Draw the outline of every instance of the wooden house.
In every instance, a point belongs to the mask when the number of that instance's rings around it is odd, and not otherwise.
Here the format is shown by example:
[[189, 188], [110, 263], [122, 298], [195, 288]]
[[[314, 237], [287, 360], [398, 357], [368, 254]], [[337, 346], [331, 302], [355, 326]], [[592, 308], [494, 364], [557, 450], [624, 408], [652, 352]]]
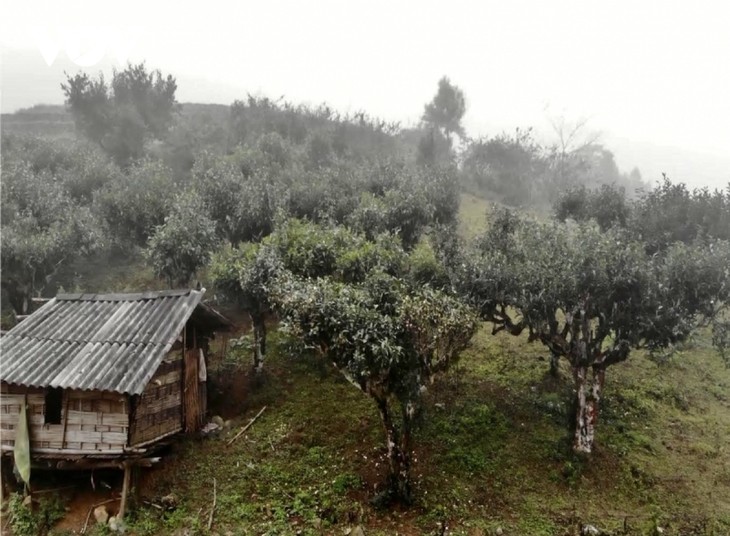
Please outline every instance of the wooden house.
[[206, 377], [208, 344], [216, 332], [229, 331], [232, 326], [228, 320], [201, 301], [204, 293], [205, 289], [150, 292], [131, 294], [63, 294], [51, 299], [0, 338], [0, 446], [3, 454], [13, 453], [21, 407], [25, 402], [31, 458], [34, 465], [55, 468], [93, 467], [95, 463], [123, 467], [143, 459], [173, 434], [198, 431], [206, 412]]

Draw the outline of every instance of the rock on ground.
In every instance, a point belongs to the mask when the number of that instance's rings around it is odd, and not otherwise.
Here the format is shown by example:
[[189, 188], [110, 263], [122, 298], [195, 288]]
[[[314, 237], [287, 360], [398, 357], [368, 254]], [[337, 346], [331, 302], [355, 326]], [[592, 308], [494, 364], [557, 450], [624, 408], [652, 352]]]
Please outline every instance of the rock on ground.
[[106, 506], [102, 505], [94, 509], [93, 514], [98, 524], [106, 524], [109, 518], [109, 514], [107, 510]]

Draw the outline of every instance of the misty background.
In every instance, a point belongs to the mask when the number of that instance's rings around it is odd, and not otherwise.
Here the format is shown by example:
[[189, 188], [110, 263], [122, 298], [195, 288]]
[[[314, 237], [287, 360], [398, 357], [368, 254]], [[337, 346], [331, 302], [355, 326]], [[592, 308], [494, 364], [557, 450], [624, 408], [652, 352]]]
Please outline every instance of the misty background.
[[[5, 114], [40, 103], [63, 104], [63, 72], [111, 73], [112, 68], [139, 61], [177, 77], [177, 101], [229, 104], [248, 93], [313, 105], [325, 103], [343, 113], [362, 111], [407, 127], [418, 123], [424, 104], [432, 95], [434, 82], [445, 74], [467, 94], [467, 111], [463, 123], [470, 138], [533, 127], [539, 142], [555, 141], [549, 119], [587, 120], [586, 132], [600, 133], [600, 142], [614, 153], [620, 170], [639, 168], [645, 181], [655, 183], [663, 173], [690, 186], [725, 187], [730, 179], [730, 38], [727, 9], [722, 2], [568, 2], [550, 5], [539, 2], [318, 2], [206, 3], [205, 9], [134, 2], [108, 9], [88, 2], [2, 3], [1, 106]], [[43, 58], [49, 46], [56, 53]]]

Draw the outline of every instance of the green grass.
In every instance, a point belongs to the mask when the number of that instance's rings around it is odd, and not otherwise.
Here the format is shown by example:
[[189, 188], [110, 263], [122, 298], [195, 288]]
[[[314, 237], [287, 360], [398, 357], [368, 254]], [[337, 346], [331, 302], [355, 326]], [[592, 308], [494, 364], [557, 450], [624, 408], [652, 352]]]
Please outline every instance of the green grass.
[[469, 193], [462, 193], [460, 202], [459, 225], [459, 232], [466, 238], [471, 238], [486, 227], [486, 222], [487, 211], [491, 209], [491, 203], [481, 198]]
[[[665, 534], [727, 534], [730, 526], [730, 413], [726, 396], [730, 375], [714, 352], [701, 343], [660, 366], [641, 353], [608, 371], [596, 453], [589, 459], [575, 458], [570, 449], [569, 420], [570, 382], [566, 369], [560, 382], [549, 378], [539, 347], [506, 335], [493, 337], [482, 329], [456, 369], [437, 382], [428, 393], [418, 430], [413, 474], [417, 492], [416, 505], [409, 510], [376, 510], [370, 503], [384, 478], [384, 450], [379, 420], [369, 399], [311, 357], [296, 358], [281, 336], [275, 333], [265, 379], [245, 393], [247, 410], [236, 417], [229, 435], [217, 439], [189, 440], [179, 443], [161, 468], [150, 472], [144, 492], [152, 499], [173, 492], [182, 499], [178, 511], [160, 517], [141, 508], [131, 529], [141, 525], [151, 534], [186, 528], [204, 534], [212, 496], [212, 479], [216, 478], [218, 496], [214, 532], [241, 534], [336, 534], [361, 523], [370, 534], [436, 534], [446, 525], [450, 534], [495, 534], [499, 527], [504, 534], [571, 534], [583, 522], [617, 534], [651, 534], [656, 525], [665, 529]], [[269, 408], [244, 436], [228, 448], [224, 441], [266, 404]]]

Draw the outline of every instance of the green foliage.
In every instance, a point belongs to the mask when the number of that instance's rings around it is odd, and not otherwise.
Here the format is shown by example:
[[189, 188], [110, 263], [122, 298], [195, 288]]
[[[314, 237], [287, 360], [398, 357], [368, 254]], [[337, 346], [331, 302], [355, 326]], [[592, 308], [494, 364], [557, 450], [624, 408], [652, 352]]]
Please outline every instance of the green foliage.
[[310, 168], [319, 169], [331, 165], [333, 158], [333, 150], [329, 140], [320, 134], [315, 134], [308, 140], [306, 148], [306, 157]]
[[433, 167], [450, 164], [454, 158], [451, 148], [450, 140], [436, 127], [425, 129], [418, 143], [416, 162], [421, 166], [428, 166]]
[[6, 165], [10, 162], [26, 162], [35, 174], [43, 174], [62, 184], [67, 194], [78, 204], [89, 205], [94, 193], [108, 182], [119, 179], [120, 171], [97, 147], [79, 140], [56, 140], [38, 137], [9, 135], [3, 134], [2, 141], [2, 156]]
[[2, 283], [16, 312], [27, 311], [27, 301], [51, 279], [60, 266], [95, 249], [101, 240], [97, 222], [88, 207], [76, 206], [61, 183], [57, 181], [46, 171], [35, 172], [28, 162], [11, 160], [3, 165], [2, 210]]
[[726, 365], [726, 366], [730, 367], [730, 321], [720, 318], [716, 318], [712, 325], [712, 344], [715, 348]]
[[400, 236], [405, 248], [410, 249], [416, 244], [420, 235], [430, 220], [430, 207], [426, 197], [422, 192], [402, 190], [391, 190], [386, 193], [382, 201], [385, 213], [382, 219], [386, 227], [380, 231], [395, 230]]
[[277, 133], [260, 140], [257, 148], [241, 147], [232, 155], [224, 157], [207, 152], [201, 153], [193, 169], [193, 184], [201, 193], [222, 237], [234, 244], [243, 241], [259, 241], [273, 231], [276, 214], [282, 212], [289, 216], [316, 222], [344, 224], [374, 240], [377, 235], [384, 233], [399, 234], [405, 248], [411, 248], [430, 224], [453, 223], [458, 209], [459, 191], [453, 170], [440, 168], [414, 169], [401, 163], [368, 163], [360, 165], [319, 164], [317, 170], [307, 170], [308, 163], [292, 165], [287, 158], [282, 164], [278, 149], [283, 141]]
[[263, 313], [269, 310], [269, 295], [272, 286], [282, 271], [282, 262], [272, 247], [256, 244], [246, 243], [234, 248], [228, 245], [214, 255], [209, 275], [218, 290], [237, 302], [243, 309], [256, 313]]
[[[128, 528], [131, 532], [140, 536], [153, 536], [158, 533], [158, 528], [157, 524], [160, 519], [159, 512], [143, 508], [136, 508], [132, 514], [131, 519], [125, 519], [128, 523]], [[103, 525], [94, 525], [98, 527]]]
[[163, 77], [159, 69], [149, 73], [142, 62], [137, 65], [130, 64], [122, 71], [113, 70], [112, 81], [108, 85], [101, 74], [96, 80], [85, 73], [79, 73], [74, 76], [67, 75], [66, 83], [60, 84], [66, 99], [66, 105], [73, 115], [77, 128], [89, 139], [96, 142], [120, 164], [125, 165], [143, 156], [145, 140], [155, 138], [160, 139], [165, 136], [172, 122], [176, 108], [175, 93], [177, 86], [173, 76]]
[[199, 191], [210, 217], [215, 221], [219, 235], [234, 244], [244, 241], [257, 241], [273, 231], [274, 217], [278, 207], [277, 200], [283, 195], [278, 191], [284, 187], [272, 182], [266, 174], [267, 168], [256, 161], [262, 154], [254, 152], [244, 154], [238, 153], [229, 158], [222, 158], [209, 153], [201, 153], [193, 168], [193, 187]]
[[290, 271], [301, 277], [319, 277], [333, 274], [337, 267], [338, 260], [356, 239], [355, 235], [349, 230], [341, 226], [331, 227], [308, 223], [300, 220], [290, 219], [284, 223], [268, 241], [276, 250], [281, 258], [284, 266]]
[[67, 82], [61, 86], [66, 98], [66, 104], [69, 109], [74, 111], [76, 127], [90, 139], [101, 140], [109, 128], [107, 124], [110, 102], [109, 90], [101, 73], [97, 80], [82, 72], [72, 77], [67, 75]]
[[284, 205], [288, 214], [292, 217], [319, 222], [332, 221], [342, 223], [357, 206], [359, 199], [353, 190], [355, 189], [348, 171], [334, 168], [311, 171], [303, 171], [288, 186]]
[[178, 189], [170, 170], [159, 161], [153, 160], [143, 160], [132, 165], [119, 180], [111, 181], [97, 193], [94, 200], [95, 210], [106, 223], [115, 245], [124, 249], [134, 246], [144, 246], [152, 235], [156, 227], [162, 225], [170, 210], [175, 193]]
[[256, 174], [241, 184], [240, 190], [236, 198], [237, 204], [234, 211], [225, 217], [228, 228], [228, 235], [233, 242], [249, 240], [259, 240], [273, 231], [276, 208], [275, 200], [279, 195], [276, 190], [267, 180], [264, 176]]
[[59, 178], [64, 184], [69, 196], [77, 202], [86, 205], [91, 204], [94, 194], [109, 183], [123, 180], [121, 170], [96, 149], [87, 147], [79, 150], [74, 159], [74, 166], [59, 173]]
[[603, 230], [615, 225], [630, 228], [637, 238], [645, 242], [647, 252], [652, 253], [666, 249], [675, 242], [691, 243], [699, 238], [717, 238], [726, 240], [730, 238], [730, 192], [717, 191], [711, 192], [707, 189], [689, 190], [683, 183], [673, 184], [666, 176], [663, 182], [644, 194], [631, 205], [626, 198], [623, 187], [603, 184], [599, 189], [590, 190], [583, 183], [565, 191], [554, 205], [555, 216], [561, 221], [571, 218], [577, 221], [595, 219]]
[[411, 252], [409, 257], [410, 265], [410, 271], [409, 276], [415, 283], [420, 284], [428, 285], [434, 288], [442, 289], [450, 287], [450, 279], [447, 271], [445, 267], [438, 259], [429, 241], [421, 241]]
[[488, 139], [475, 140], [467, 148], [464, 156], [463, 175], [468, 184], [472, 184], [482, 191], [486, 191], [508, 205], [523, 205], [537, 204], [539, 198], [544, 195], [544, 181], [549, 165], [543, 148], [534, 141], [531, 130], [516, 129], [514, 136], [504, 134]]
[[240, 241], [235, 223], [243, 183], [245, 179], [240, 169], [236, 168], [235, 164], [208, 151], [197, 154], [192, 170], [193, 182], [199, 194], [205, 203], [208, 214], [216, 223], [219, 235], [234, 243]]
[[[153, 100], [138, 100], [135, 88], [149, 97], [162, 82], [136, 68], [108, 87], [102, 80], [73, 79], [89, 98], [77, 124], [124, 164], [146, 152], [176, 165], [173, 172], [157, 160], [139, 161], [122, 172], [99, 151], [86, 145], [3, 138], [3, 287], [21, 272], [43, 282], [73, 257], [58, 252], [86, 252], [93, 244], [76, 246], [94, 224], [89, 205], [106, 221], [115, 244], [148, 244], [159, 274], [187, 281], [219, 237], [227, 243], [211, 263], [211, 274], [217, 288], [257, 317], [277, 306], [300, 346], [272, 340], [276, 352], [310, 357], [312, 347], [319, 349], [388, 413], [402, 411], [392, 439], [403, 439], [419, 411], [424, 391], [448, 404], [426, 415], [428, 447], [417, 453], [430, 495], [419, 519], [459, 522], [472, 509], [474, 526], [495, 528], [501, 522], [486, 517], [506, 512], [525, 533], [566, 532], [562, 509], [593, 491], [602, 504], [633, 492], [621, 482], [603, 487], [600, 473], [580, 458], [564, 458], [554, 426], [570, 412], [526, 362], [538, 356], [515, 339], [491, 338], [448, 383], [431, 387], [430, 379], [453, 364], [473, 328], [474, 318], [463, 304], [438, 289], [450, 288], [449, 271], [460, 290], [503, 331], [521, 333], [579, 364], [600, 367], [628, 357], [628, 348], [675, 346], [727, 301], [727, 244], [714, 239], [727, 237], [727, 195], [664, 185], [643, 198], [629, 218], [621, 188], [586, 189], [604, 183], [625, 185], [610, 152], [595, 143], [573, 150], [538, 146], [526, 133], [481, 140], [468, 147], [464, 168], [470, 180], [513, 205], [549, 200], [556, 186], [587, 185], [573, 190], [562, 216], [596, 220], [603, 233], [594, 225], [537, 224], [502, 214], [473, 250], [461, 251], [453, 233], [460, 194], [454, 168], [437, 166], [450, 161], [451, 133], [462, 133], [457, 105], [457, 129], [444, 118], [453, 111], [438, 94], [424, 116], [427, 134], [416, 151], [420, 129], [407, 133], [361, 114], [342, 118], [326, 106], [311, 109], [253, 97], [228, 109], [192, 105], [184, 121], [173, 126], [175, 139], [149, 146], [150, 139], [167, 137], [171, 121], [154, 117]], [[222, 487], [216, 518], [258, 533], [338, 531], [328, 524], [361, 519], [350, 499], [371, 484], [372, 470], [356, 465], [383, 456], [366, 432], [376, 414], [351, 400], [331, 376], [291, 374], [312, 365], [303, 359], [275, 362], [281, 383], [260, 397], [283, 411], [255, 426], [256, 439], [221, 453], [215, 444], [194, 445], [209, 456], [182, 457], [204, 467], [174, 476], [186, 481], [189, 504], [162, 518], [143, 514], [131, 525], [134, 532], [151, 534], [185, 527], [203, 531], [196, 491], [213, 471]], [[722, 408], [728, 388], [720, 370], [700, 357], [710, 350], [700, 344], [663, 366], [661, 378], [643, 353], [620, 369], [606, 399], [607, 448], [601, 453], [641, 494], [641, 510], [671, 473], [631, 467], [623, 459], [668, 463], [666, 443], [675, 445], [678, 460], [690, 451], [720, 467], [709, 479], [672, 480], [663, 493], [683, 488], [689, 495], [706, 480], [722, 489]], [[547, 508], [535, 509], [528, 492], [561, 493], [540, 477], [542, 472], [562, 475], [574, 492]], [[727, 331], [716, 321], [715, 337], [719, 349], [727, 347]], [[242, 340], [232, 354], [257, 347], [256, 336]], [[682, 379], [704, 373], [688, 394]], [[698, 427], [702, 419], [715, 428], [713, 436]], [[411, 521], [395, 516], [386, 530]], [[408, 166], [414, 154], [427, 169]], [[672, 422], [661, 438], [659, 422]], [[116, 122], [110, 131], [98, 126], [104, 121]], [[163, 108], [175, 99], [162, 92]], [[35, 265], [13, 265], [18, 257]]]
[[209, 276], [216, 289], [221, 292], [230, 299], [238, 302], [245, 303], [245, 299], [240, 287], [239, 279], [241, 271], [254, 259], [258, 251], [259, 246], [254, 244], [248, 244], [245, 246], [233, 247], [230, 243], [226, 243], [221, 249], [214, 253], [211, 259], [209, 270]]
[[399, 156], [404, 152], [403, 143], [398, 136], [400, 130], [397, 124], [377, 120], [362, 112], [342, 116], [325, 104], [314, 107], [249, 95], [246, 100], [237, 100], [230, 106], [227, 121], [227, 129], [229, 133], [229, 147], [255, 144], [257, 139], [268, 134], [275, 134], [291, 148], [297, 147], [303, 154], [308, 166], [315, 167], [332, 164], [336, 159], [358, 162], [372, 159]]
[[396, 276], [406, 273], [406, 256], [395, 237], [385, 234], [378, 236], [375, 241], [369, 241], [364, 237], [340, 226], [333, 227], [311, 223], [295, 219], [290, 219], [281, 223], [277, 231], [260, 243], [244, 243], [234, 247], [228, 244], [214, 256], [209, 274], [217, 289], [244, 309], [255, 314], [261, 314], [269, 310], [269, 297], [283, 268], [300, 277], [311, 278], [329, 276], [348, 282], [363, 281], [373, 270], [381, 270]]
[[[541, 340], [562, 355], [569, 356], [575, 322], [595, 321], [598, 327], [588, 343], [594, 356], [589, 363], [622, 360], [626, 357], [620, 349], [626, 344], [633, 347], [656, 347], [671, 344], [686, 337], [699, 320], [715, 314], [715, 307], [728, 293], [727, 259], [730, 254], [726, 241], [694, 245], [674, 244], [665, 255], [652, 257], [646, 255], [641, 242], [634, 240], [622, 229], [601, 230], [589, 225], [569, 225], [516, 220], [512, 215], [502, 214], [480, 242], [480, 249], [470, 260], [462, 286], [472, 302], [481, 305], [482, 315], [508, 331], [529, 330], [531, 337]], [[521, 318], [513, 322], [508, 308], [514, 308]]]
[[335, 275], [344, 282], [359, 282], [365, 280], [368, 275], [374, 271], [381, 271], [396, 277], [400, 276], [406, 272], [406, 256], [397, 237], [390, 234], [384, 233], [377, 236], [374, 241], [370, 241], [356, 238], [348, 246], [338, 257]]
[[335, 478], [332, 483], [333, 490], [336, 494], [343, 495], [351, 490], [360, 488], [362, 485], [362, 480], [358, 475], [351, 473], [342, 473]]
[[53, 175], [64, 169], [74, 168], [77, 155], [74, 149], [81, 148], [80, 144], [72, 144], [59, 140], [52, 140], [37, 136], [18, 135], [2, 132], [2, 156], [5, 161], [14, 160], [23, 160], [31, 165], [33, 172], [38, 173], [46, 171]]
[[555, 216], [560, 221], [564, 221], [569, 218], [579, 221], [595, 220], [603, 231], [613, 226], [626, 227], [631, 213], [631, 207], [628, 203], [623, 188], [604, 184], [597, 190], [589, 190], [582, 184], [563, 193], [554, 205]]
[[256, 146], [260, 154], [260, 165], [273, 170], [280, 170], [290, 166], [292, 159], [292, 150], [287, 141], [275, 132], [265, 134], [258, 139]]
[[36, 536], [42, 534], [47, 534], [56, 522], [63, 518], [65, 512], [64, 505], [57, 496], [45, 497], [39, 500], [37, 505], [25, 505], [23, 496], [12, 492], [7, 503], [7, 520], [14, 536]]
[[454, 222], [458, 208], [459, 193], [458, 184], [452, 172], [445, 168], [430, 168], [417, 171], [402, 167], [386, 166], [375, 170], [379, 175], [370, 179], [364, 186], [372, 195], [362, 195], [359, 205], [347, 219], [347, 224], [372, 239], [375, 235], [385, 232], [397, 233], [401, 238], [404, 248], [410, 249], [415, 245], [426, 228], [432, 224], [445, 224]]
[[23, 505], [23, 496], [19, 494], [15, 493], [10, 496], [8, 503], [8, 514], [12, 527], [13, 533], [19, 536], [36, 536], [40, 531], [40, 519], [35, 515], [30, 506]]
[[296, 219], [290, 219], [281, 224], [277, 231], [268, 237], [264, 242], [268, 247], [274, 248], [286, 269], [299, 277], [312, 278], [330, 276], [345, 282], [362, 282], [372, 271], [381, 271], [397, 277], [406, 273], [406, 256], [396, 236], [385, 233], [376, 236], [371, 240], [345, 227], [316, 224]]
[[260, 372], [266, 352], [266, 332], [265, 315], [271, 308], [269, 296], [283, 269], [281, 260], [275, 249], [268, 245], [245, 243], [235, 248], [227, 245], [214, 256], [209, 275], [217, 288], [230, 300], [235, 301], [240, 307], [248, 312], [253, 324], [253, 352], [255, 369]]
[[606, 368], [627, 359], [632, 348], [663, 348], [687, 338], [701, 321], [715, 316], [720, 306], [730, 296], [730, 244], [721, 241], [688, 245], [678, 242], [661, 255], [647, 256], [642, 242], [633, 239], [625, 229], [613, 228], [603, 231], [593, 225], [570, 225], [523, 220], [503, 211], [461, 266], [456, 266], [457, 284], [467, 301], [478, 308], [482, 317], [494, 324], [494, 333], [505, 331], [517, 336], [526, 330], [530, 341], [541, 341], [555, 358], [568, 358], [575, 374], [579, 405], [585, 403], [580, 393], [588, 371], [592, 372], [593, 392], [600, 393]]
[[[598, 143], [591, 140], [579, 146], [577, 142], [581, 125], [569, 132], [562, 132], [558, 126], [559, 142], [553, 145], [546, 145], [536, 142], [531, 129], [517, 129], [513, 135], [505, 134], [470, 141], [465, 150], [462, 171], [462, 178], [466, 186], [510, 206], [529, 206], [543, 209], [566, 202], [566, 208], [580, 199], [581, 187], [594, 192], [605, 186], [611, 187], [598, 193], [611, 203], [609, 207], [595, 206], [608, 212], [609, 220], [624, 211], [625, 200], [620, 192], [625, 191], [632, 197], [645, 186], [637, 169], [628, 174], [621, 173], [616, 165], [613, 153]], [[566, 192], [574, 192], [564, 201], [559, 198]], [[606, 215], [593, 214], [601, 221]]]
[[170, 213], [165, 219], [164, 224], [157, 226], [149, 241], [146, 253], [147, 259], [154, 269], [157, 276], [166, 279], [169, 285], [187, 286], [198, 269], [207, 264], [218, 242], [215, 232], [215, 224], [206, 214], [203, 202], [195, 193], [188, 191], [179, 195], [175, 200]]
[[464, 130], [461, 122], [466, 110], [466, 100], [463, 92], [459, 87], [452, 84], [447, 76], [443, 76], [438, 83], [438, 90], [432, 101], [425, 105], [424, 112], [422, 119], [425, 124], [441, 129], [449, 141], [453, 132], [462, 137], [464, 136]]
[[[329, 279], [305, 280], [290, 277], [283, 280], [271, 296], [277, 311], [290, 331], [307, 345], [318, 349], [353, 384], [374, 400], [380, 412], [386, 432], [390, 467], [388, 493], [405, 501], [410, 501], [410, 466], [412, 421], [416, 414], [421, 394], [436, 375], [445, 371], [455, 362], [476, 329], [476, 319], [471, 311], [455, 298], [426, 287], [410, 288], [402, 281], [384, 273], [373, 272], [360, 284], [346, 284]], [[391, 415], [390, 404], [391, 397], [400, 409], [401, 417], [398, 424]]]
[[725, 191], [702, 189], [689, 190], [684, 183], [672, 183], [666, 176], [662, 183], [643, 195], [635, 205], [631, 219], [630, 226], [646, 244], [647, 252], [652, 253], [663, 250], [676, 241], [690, 243], [699, 238], [714, 238], [730, 240], [730, 186]]

